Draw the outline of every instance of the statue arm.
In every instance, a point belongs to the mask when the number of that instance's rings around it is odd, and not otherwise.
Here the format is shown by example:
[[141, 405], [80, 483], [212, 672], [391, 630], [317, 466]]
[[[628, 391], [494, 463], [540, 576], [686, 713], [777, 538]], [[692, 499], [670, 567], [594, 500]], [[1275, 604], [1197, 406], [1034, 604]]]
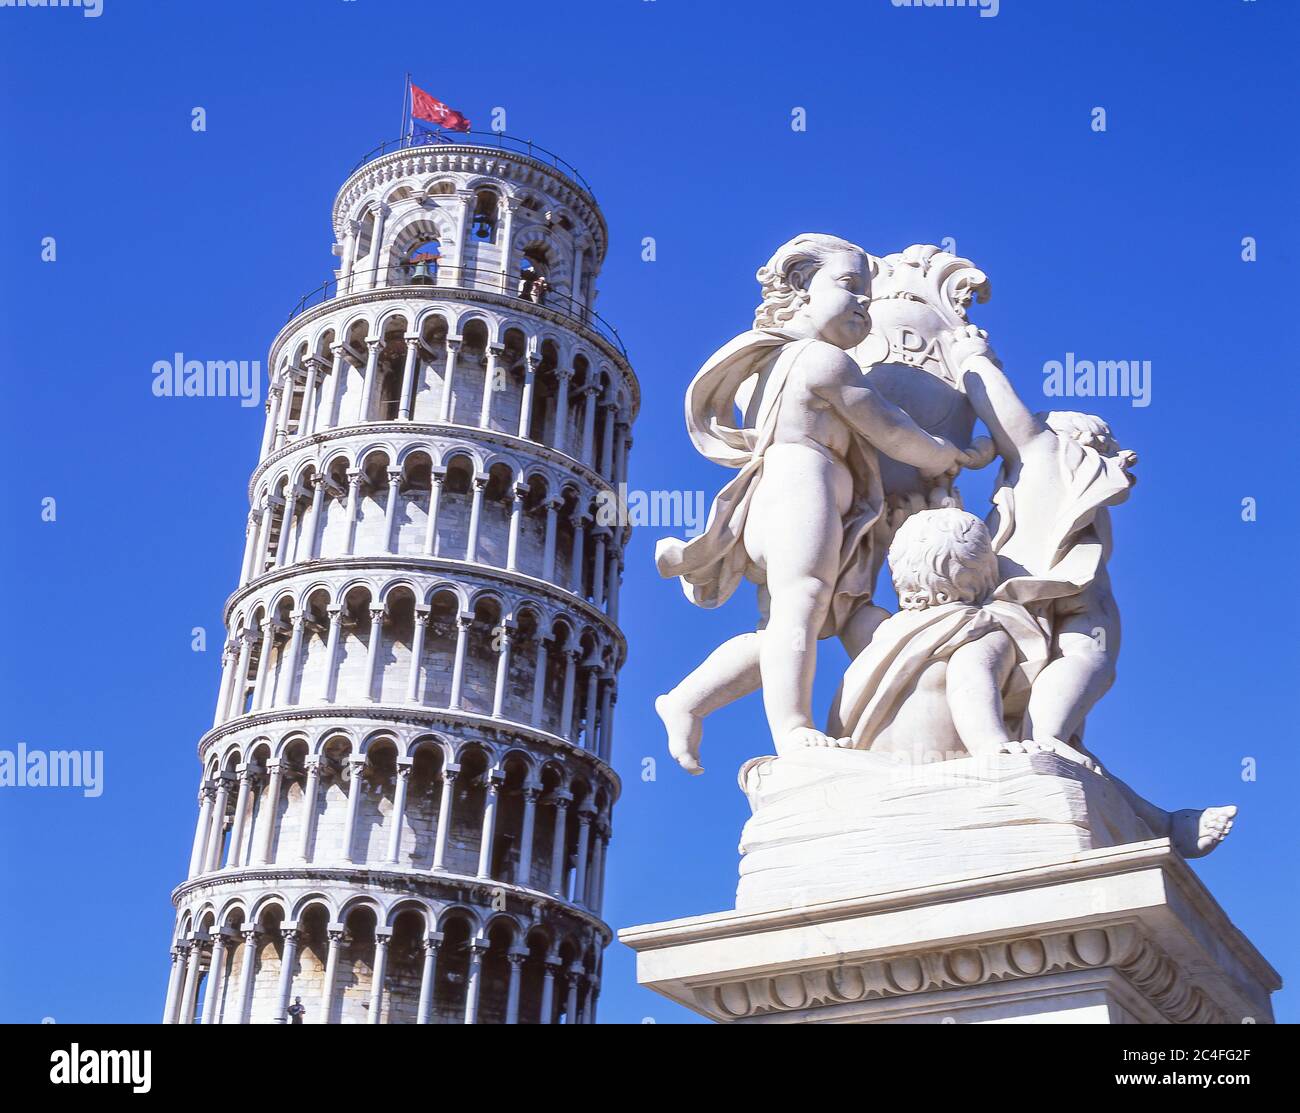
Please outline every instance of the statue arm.
[[1002, 457], [1015, 457], [1033, 441], [1047, 431], [1046, 425], [1026, 407], [997, 363], [987, 355], [976, 355], [964, 363], [961, 384], [976, 414], [986, 424]]
[[903, 410], [863, 383], [861, 369], [845, 354], [837, 350], [827, 359], [819, 352], [811, 362], [805, 381], [814, 395], [831, 406], [846, 424], [881, 452], [895, 460], [938, 475], [959, 464], [960, 450], [948, 440], [931, 435], [923, 429]]

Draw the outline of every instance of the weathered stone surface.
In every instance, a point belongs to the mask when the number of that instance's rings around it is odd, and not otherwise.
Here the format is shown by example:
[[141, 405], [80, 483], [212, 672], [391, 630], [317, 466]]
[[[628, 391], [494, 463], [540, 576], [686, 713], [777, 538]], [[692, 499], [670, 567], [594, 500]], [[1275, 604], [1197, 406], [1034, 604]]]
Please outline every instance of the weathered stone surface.
[[1111, 783], [1100, 774], [1053, 754], [988, 756], [910, 765], [870, 751], [817, 749], [750, 761], [740, 775], [753, 812], [741, 836], [742, 859], [736, 909], [790, 907], [937, 882], [951, 876], [1000, 872], [1069, 857], [1080, 852], [1154, 837]]

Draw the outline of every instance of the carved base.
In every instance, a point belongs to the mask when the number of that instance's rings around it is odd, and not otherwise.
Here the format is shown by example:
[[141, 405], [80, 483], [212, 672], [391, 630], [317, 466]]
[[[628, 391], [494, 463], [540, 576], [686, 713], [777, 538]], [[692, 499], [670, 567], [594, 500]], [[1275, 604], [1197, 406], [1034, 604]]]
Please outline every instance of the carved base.
[[1280, 987], [1280, 977], [1233, 924], [1167, 839], [1094, 850], [1020, 869], [972, 875], [933, 885], [763, 912], [732, 911], [625, 929], [618, 937], [637, 952], [638, 982], [717, 1022], [966, 1023], [974, 1022], [1209, 1023], [1273, 1022], [1270, 994]]

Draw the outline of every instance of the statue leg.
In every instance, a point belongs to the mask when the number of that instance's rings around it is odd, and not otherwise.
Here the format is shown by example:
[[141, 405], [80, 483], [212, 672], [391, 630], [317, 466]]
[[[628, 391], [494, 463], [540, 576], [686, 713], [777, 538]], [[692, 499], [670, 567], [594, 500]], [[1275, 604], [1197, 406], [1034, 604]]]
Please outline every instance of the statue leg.
[[668, 733], [670, 754], [687, 772], [698, 774], [704, 771], [699, 759], [704, 717], [723, 706], [757, 690], [760, 685], [759, 661], [762, 631], [735, 636], [718, 647], [670, 692], [658, 697], [654, 703]]
[[[850, 659], [854, 660], [866, 649], [879, 625], [889, 617], [889, 612], [868, 601], [856, 609], [848, 618], [840, 629], [838, 635]], [[838, 739], [844, 736], [845, 730], [840, 718], [840, 712], [843, 684], [842, 680], [832, 700], [826, 733]]]
[[1121, 632], [1119, 615], [1103, 572], [1083, 594], [1060, 603], [1055, 619], [1055, 647], [1059, 655], [1034, 680], [1025, 721], [1027, 737], [1037, 739], [1053, 739], [1065, 744], [1081, 735], [1087, 714], [1114, 682]]
[[816, 482], [797, 482], [812, 477], [796, 474], [780, 500], [751, 510], [750, 523], [761, 522], [768, 528], [752, 542], [747, 526], [746, 547], [763, 562], [770, 599], [770, 617], [761, 640], [759, 658], [764, 706], [778, 755], [800, 746], [833, 746], [835, 741], [814, 726], [812, 715], [812, 691], [818, 639], [830, 607], [838, 568], [843, 524], [829, 483], [819, 491]]

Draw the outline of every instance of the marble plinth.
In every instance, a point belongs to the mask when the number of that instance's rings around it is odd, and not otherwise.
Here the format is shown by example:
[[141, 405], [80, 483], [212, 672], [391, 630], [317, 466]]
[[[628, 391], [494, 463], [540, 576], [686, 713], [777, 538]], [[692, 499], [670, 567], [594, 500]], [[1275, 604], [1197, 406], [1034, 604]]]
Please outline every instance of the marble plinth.
[[1272, 1022], [1270, 994], [1281, 986], [1279, 976], [1231, 921], [1166, 838], [1085, 850], [1004, 869], [983, 869], [924, 885], [859, 891], [857, 895], [777, 909], [728, 911], [624, 929], [619, 939], [637, 952], [638, 981], [675, 1001], [716, 1021], [748, 1023], [992, 1023], [996, 1022], [1183, 1023]]

